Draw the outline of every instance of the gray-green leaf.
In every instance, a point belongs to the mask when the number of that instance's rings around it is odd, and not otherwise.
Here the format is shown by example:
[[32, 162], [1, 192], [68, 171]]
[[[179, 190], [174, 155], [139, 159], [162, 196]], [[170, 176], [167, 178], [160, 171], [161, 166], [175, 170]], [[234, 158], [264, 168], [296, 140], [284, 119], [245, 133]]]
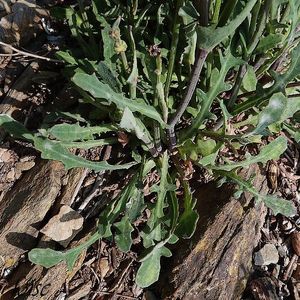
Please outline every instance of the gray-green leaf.
[[50, 134], [57, 139], [64, 142], [69, 142], [85, 140], [89, 139], [93, 139], [93, 135], [96, 134], [105, 133], [111, 131], [113, 131], [117, 129], [117, 127], [109, 124], [108, 125], [104, 125], [89, 127], [90, 126], [84, 127], [83, 127], [77, 124], [69, 124], [65, 123], [63, 124], [59, 124], [55, 125], [46, 131]]
[[128, 252], [130, 250], [132, 243], [132, 239], [131, 234], [134, 230], [134, 229], [131, 224], [127, 215], [125, 215], [120, 222], [114, 224], [114, 226], [117, 230], [115, 236], [115, 240], [117, 245], [120, 250], [124, 252]]
[[154, 143], [152, 138], [149, 132], [145, 126], [139, 119], [135, 117], [131, 111], [126, 107], [124, 110], [124, 112], [121, 120], [120, 127], [126, 130], [127, 132], [135, 134], [137, 138], [144, 142], [145, 144], [149, 149], [154, 148]]
[[161, 257], [163, 256], [170, 257], [172, 254], [170, 250], [164, 246], [160, 247], [156, 246], [146, 258], [147, 259], [143, 260], [141, 265], [138, 270], [136, 277], [136, 282], [139, 287], [144, 288], [148, 287], [149, 286], [158, 280], [160, 272], [161, 267], [160, 262]]
[[91, 169], [96, 171], [109, 170], [128, 169], [137, 163], [135, 162], [129, 163], [121, 165], [110, 165], [105, 161], [99, 162], [95, 162], [89, 161], [81, 157], [79, 157], [71, 153], [59, 143], [44, 138], [38, 137], [34, 137], [34, 144], [35, 148], [41, 152], [42, 158], [47, 159], [56, 160], [60, 161], [65, 165], [66, 169], [69, 169], [77, 167], [82, 167]]
[[211, 167], [212, 169], [219, 170], [230, 171], [237, 168], [242, 167], [246, 167], [252, 164], [257, 163], [265, 163], [270, 160], [274, 159], [278, 159], [281, 154], [287, 149], [287, 139], [282, 136], [281, 136], [276, 139], [267, 145], [263, 147], [258, 155], [254, 156], [250, 156], [245, 160], [241, 162], [237, 162], [235, 163]]
[[243, 10], [231, 21], [226, 26], [215, 28], [214, 25], [207, 27], [201, 27], [197, 30], [198, 36], [198, 46], [202, 49], [206, 49], [204, 50], [210, 51], [227, 37], [233, 34], [236, 30], [243, 22], [249, 15], [257, 0], [249, 0]]
[[112, 90], [108, 85], [101, 82], [98, 79], [94, 74], [92, 75], [84, 74], [80, 73], [76, 73], [72, 79], [75, 84], [84, 90], [92, 94], [96, 98], [101, 98], [105, 99], [109, 102], [114, 103], [118, 108], [123, 110], [127, 107], [133, 112], [139, 112], [139, 113], [157, 121], [163, 126], [165, 125], [160, 115], [155, 108], [146, 104], [142, 99], [131, 100], [123, 96], [123, 95]]

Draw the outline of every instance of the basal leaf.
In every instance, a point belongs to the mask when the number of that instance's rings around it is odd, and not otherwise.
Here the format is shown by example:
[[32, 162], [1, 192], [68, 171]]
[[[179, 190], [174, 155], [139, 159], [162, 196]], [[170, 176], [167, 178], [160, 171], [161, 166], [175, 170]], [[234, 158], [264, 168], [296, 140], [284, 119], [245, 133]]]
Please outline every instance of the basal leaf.
[[128, 201], [126, 205], [126, 212], [128, 215], [130, 221], [133, 222], [140, 216], [143, 211], [145, 207], [144, 198], [144, 194], [141, 188], [136, 187], [133, 191], [131, 196]]
[[41, 248], [37, 248], [33, 249], [28, 253], [28, 257], [31, 262], [44, 267], [49, 268], [63, 261], [65, 261], [69, 270], [73, 270], [72, 269], [78, 257], [83, 250], [86, 249], [100, 238], [99, 233], [94, 233], [88, 240], [82, 244], [72, 249], [68, 250], [64, 252], [51, 249], [47, 248], [45, 249]]
[[136, 189], [136, 186], [139, 174], [135, 174], [131, 179], [130, 181], [122, 191], [118, 197], [109, 205], [104, 209], [100, 215], [99, 220], [99, 226], [98, 230], [101, 236], [106, 238], [112, 236], [111, 227], [115, 221], [120, 215], [122, 213], [126, 210], [126, 205], [130, 198], [133, 197], [133, 194]]
[[105, 145], [109, 145], [117, 143], [117, 138], [106, 138], [108, 139], [90, 140], [82, 142], [63, 142], [59, 143], [65, 148], [87, 149], [94, 148], [92, 147], [97, 147]]
[[280, 122], [281, 123], [287, 119], [293, 116], [296, 112], [300, 110], [300, 97], [291, 99], [289, 99], [281, 93], [276, 93], [271, 97], [268, 105], [262, 110], [258, 116], [258, 123], [255, 129], [251, 134], [260, 134], [270, 125], [274, 123]]
[[125, 215], [120, 222], [114, 224], [114, 226], [117, 230], [115, 236], [115, 240], [117, 245], [120, 250], [124, 252], [128, 252], [130, 250], [132, 243], [132, 239], [131, 234], [134, 230], [130, 222], [128, 215]]
[[277, 196], [265, 195], [267, 196], [262, 196], [260, 197], [261, 199], [265, 204], [265, 205], [273, 211], [274, 215], [281, 214], [285, 216], [292, 217], [296, 215], [297, 211], [297, 210], [292, 201], [291, 200], [287, 200], [276, 197]]
[[71, 65], [75, 66], [79, 64], [78, 63], [74, 57], [73, 58], [72, 54], [66, 51], [57, 51], [55, 54], [57, 57]]
[[154, 247], [154, 250], [148, 255], [146, 259], [142, 261], [142, 263], [138, 270], [136, 277], [136, 282], [139, 287], [144, 288], [148, 287], [149, 286], [158, 280], [160, 272], [161, 267], [160, 262], [161, 257], [163, 256], [170, 257], [172, 254], [170, 250], [164, 246], [160, 247]]
[[32, 133], [31, 133], [20, 123], [8, 115], [4, 114], [0, 114], [0, 126], [4, 128], [7, 132], [13, 136], [13, 137], [18, 138], [29, 140], [33, 140], [34, 137]]
[[126, 130], [127, 132], [135, 134], [137, 138], [144, 142], [146, 146], [150, 149], [154, 148], [154, 143], [152, 138], [149, 132], [146, 127], [139, 119], [135, 117], [131, 111], [126, 107], [124, 110], [122, 118], [120, 123], [120, 127]]
[[89, 127], [90, 126], [83, 127], [77, 124], [69, 124], [65, 123], [63, 124], [59, 124], [55, 125], [46, 131], [50, 134], [57, 139], [63, 142], [67, 142], [80, 141], [84, 140], [93, 139], [93, 135], [96, 134], [105, 133], [111, 131], [113, 131], [117, 129], [117, 127], [113, 125], [104, 125]]
[[46, 268], [50, 268], [50, 267], [54, 266], [64, 260], [64, 255], [62, 252], [47, 248], [45, 249], [35, 248], [29, 252], [28, 257], [30, 261], [38, 265], [40, 265]]
[[110, 165], [105, 161], [99, 162], [95, 162], [89, 161], [81, 157], [79, 157], [71, 153], [59, 143], [40, 137], [34, 137], [34, 144], [35, 148], [41, 152], [41, 157], [45, 159], [56, 160], [61, 161], [65, 165], [66, 169], [69, 169], [77, 167], [82, 167], [91, 169], [97, 171], [110, 170], [128, 169], [137, 163], [134, 162], [121, 165]]
[[265, 53], [269, 50], [274, 49], [277, 45], [283, 41], [284, 37], [282, 34], [272, 34], [272, 33], [268, 35], [261, 38], [257, 47], [255, 50], [256, 53]]
[[287, 139], [282, 136], [281, 136], [276, 139], [267, 145], [263, 147], [258, 155], [249, 157], [245, 160], [244, 161], [235, 163], [212, 167], [211, 168], [215, 170], [219, 170], [230, 171], [237, 168], [250, 166], [251, 164], [258, 163], [265, 163], [270, 160], [274, 159], [274, 160], [278, 159], [281, 154], [287, 149]]
[[100, 62], [97, 66], [97, 71], [103, 83], [108, 84], [116, 93], [121, 92], [121, 84], [111, 69], [107, 66], [105, 62]]
[[151, 214], [148, 220], [147, 225], [148, 228], [140, 235], [143, 237], [143, 243], [145, 248], [147, 248], [154, 244], [154, 240], [158, 241], [162, 241], [162, 234], [161, 223], [164, 216], [163, 210], [165, 206], [166, 200], [166, 196], [167, 192], [170, 188], [168, 181], [168, 161], [169, 157], [167, 151], [165, 151], [162, 160], [162, 165], [160, 169], [160, 184], [157, 190], [157, 198], [156, 202], [154, 206], [151, 210]]
[[113, 58], [115, 54], [114, 45], [114, 41], [111, 36], [111, 32], [112, 28], [111, 29], [110, 25], [105, 22], [105, 28], [101, 30], [102, 39], [103, 43], [103, 53], [105, 62], [108, 67], [113, 71], [116, 69], [114, 61], [113, 63]]
[[131, 100], [123, 96], [122, 94], [114, 92], [108, 85], [101, 82], [98, 79], [95, 75], [91, 75], [78, 73], [77, 72], [72, 79], [75, 84], [84, 90], [92, 94], [96, 98], [101, 98], [105, 99], [109, 102], [114, 103], [118, 108], [123, 110], [127, 107], [133, 112], [139, 112], [139, 113], [157, 121], [164, 126], [164, 123], [159, 113], [152, 106], [148, 105], [139, 99], [135, 100]]
[[257, 80], [256, 75], [254, 69], [251, 65], [248, 65], [247, 67], [247, 71], [243, 79], [242, 84], [243, 88], [247, 91], [252, 91], [256, 89]]
[[185, 194], [184, 195], [184, 212], [180, 215], [177, 227], [175, 232], [179, 237], [186, 238], [190, 238], [194, 233], [196, 229], [197, 222], [199, 218], [198, 214], [194, 209], [196, 202], [194, 198], [193, 200], [192, 194], [189, 187], [187, 182], [185, 182], [184, 189]]
[[227, 177], [231, 179], [239, 185], [242, 189], [247, 191], [253, 194], [259, 201], [263, 201], [267, 207], [268, 207], [273, 210], [273, 211], [275, 215], [280, 214], [281, 214], [287, 217], [291, 217], [295, 215], [297, 211], [292, 201], [285, 200], [277, 197], [275, 196], [265, 195], [261, 195], [252, 185], [249, 181], [244, 180], [239, 176], [233, 172], [228, 172], [218, 171], [218, 173], [225, 177]]
[[280, 92], [284, 92], [287, 84], [300, 74], [300, 42], [291, 52], [291, 61], [288, 68], [286, 72], [282, 74], [278, 74], [274, 72], [271, 72], [274, 79], [274, 84], [270, 87], [263, 89], [257, 90], [257, 94], [255, 96], [251, 97], [243, 103], [239, 104], [233, 109], [232, 114], [235, 115], [239, 113], [259, 105], [263, 104], [266, 100], [270, 99], [273, 94]]
[[206, 49], [204, 50], [210, 51], [227, 37], [233, 34], [236, 30], [250, 14], [251, 11], [257, 1], [258, 0], [249, 0], [242, 11], [232, 20], [226, 25], [222, 27], [217, 27], [217, 29], [214, 25], [207, 27], [201, 27], [197, 30], [198, 36], [198, 46], [202, 49]]

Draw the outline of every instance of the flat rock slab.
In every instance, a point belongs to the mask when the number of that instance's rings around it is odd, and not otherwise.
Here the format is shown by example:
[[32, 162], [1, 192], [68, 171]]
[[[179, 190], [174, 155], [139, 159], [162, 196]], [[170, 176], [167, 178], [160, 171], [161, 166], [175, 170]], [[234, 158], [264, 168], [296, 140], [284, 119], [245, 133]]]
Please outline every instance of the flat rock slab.
[[51, 161], [39, 161], [31, 170], [27, 171], [15, 185], [4, 196], [0, 203], [0, 255], [2, 259], [0, 259], [0, 268], [8, 264], [12, 265], [17, 261], [22, 254], [34, 247], [37, 242], [36, 239], [40, 228], [39, 222], [43, 221], [46, 214], [51, 207], [59, 193], [61, 188], [62, 177], [65, 173], [63, 165], [59, 162]]
[[79, 213], [75, 211], [70, 207], [64, 204], [60, 209], [59, 213], [51, 218], [47, 224], [42, 228], [41, 232], [48, 236], [53, 240], [61, 244], [62, 246], [67, 247], [69, 243], [83, 227], [83, 223], [84, 219]]
[[[224, 186], [219, 190], [213, 183], [197, 189], [194, 195], [198, 202], [197, 207], [200, 216], [196, 232], [191, 241], [175, 249], [173, 259], [166, 261], [167, 265], [162, 267], [164, 276], [159, 284], [158, 291], [163, 299], [180, 299], [195, 300], [204, 299], [209, 300], [222, 299], [240, 299], [245, 288], [252, 268], [252, 253], [260, 238], [260, 230], [265, 220], [266, 210], [263, 205], [254, 205], [253, 197], [247, 193], [239, 199], [232, 197], [232, 188]], [[256, 173], [254, 185], [261, 192], [266, 194], [266, 182], [264, 176], [260, 174], [259, 168], [254, 165], [244, 177], [248, 178], [252, 174]]]

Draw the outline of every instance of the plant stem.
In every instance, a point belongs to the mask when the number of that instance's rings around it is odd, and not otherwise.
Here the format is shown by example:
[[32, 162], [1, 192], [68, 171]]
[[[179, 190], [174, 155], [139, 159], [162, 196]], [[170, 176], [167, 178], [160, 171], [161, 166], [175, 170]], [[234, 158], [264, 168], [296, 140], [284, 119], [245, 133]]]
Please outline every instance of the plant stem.
[[174, 129], [176, 124], [177, 124], [184, 112], [188, 106], [191, 100], [198, 82], [204, 63], [208, 54], [207, 50], [201, 49], [200, 50], [198, 56], [197, 56], [189, 86], [188, 87], [185, 95], [177, 110], [175, 115], [170, 121], [168, 124], [169, 126], [168, 130], [168, 134], [170, 142], [170, 148], [173, 149], [176, 145], [176, 138]]
[[[268, 16], [271, 6], [271, 0], [267, 0], [262, 8], [262, 11], [257, 25], [254, 31], [254, 35], [251, 37], [251, 41], [247, 48], [244, 59], [247, 62], [248, 62], [251, 55], [257, 46], [259, 42], [265, 28], [267, 21]], [[239, 90], [243, 80], [243, 78], [247, 70], [247, 63], [245, 63], [239, 67], [239, 69], [234, 86], [232, 90], [232, 93], [227, 105], [228, 109], [230, 110], [233, 108], [237, 98]]]
[[175, 60], [178, 42], [179, 38], [179, 34], [180, 26], [179, 17], [178, 13], [180, 8], [183, 4], [183, 0], [177, 0], [174, 20], [172, 32], [172, 37], [170, 53], [168, 64], [168, 68], [167, 77], [165, 84], [164, 95], [165, 93], [165, 99], [168, 99], [168, 96], [172, 78]]
[[222, 0], [216, 0], [215, 7], [214, 6], [214, 11], [212, 19], [212, 23], [215, 24], [217, 24], [219, 19], [221, 4], [222, 4]]
[[[201, 72], [205, 61], [209, 52], [204, 49], [198, 49], [197, 51], [195, 64], [194, 65], [191, 78], [184, 97], [178, 107], [176, 112], [174, 116], [168, 123], [168, 127], [167, 131], [169, 140], [169, 146], [171, 150], [175, 148], [177, 143], [175, 132], [175, 127], [178, 122], [188, 106], [192, 98], [200, 77]], [[209, 14], [210, 0], [205, 0], [201, 1], [195, 0], [193, 2], [200, 15], [200, 26], [208, 26], [209, 22]]]
[[239, 68], [234, 85], [232, 91], [231, 96], [227, 104], [227, 108], [230, 110], [231, 110], [235, 103], [238, 95], [239, 90], [243, 80], [245, 74], [247, 70], [247, 64], [242, 64]]
[[162, 60], [160, 55], [159, 54], [156, 58], [156, 91], [159, 103], [160, 106], [162, 111], [163, 117], [164, 122], [167, 123], [168, 121], [168, 109], [167, 104], [165, 100], [164, 92], [161, 75], [162, 73]]
[[136, 47], [131, 25], [129, 25], [129, 36], [131, 51], [133, 54], [133, 61], [130, 75], [127, 81], [129, 85], [130, 98], [132, 99], [136, 99], [137, 84], [138, 78], [137, 58], [137, 56]]

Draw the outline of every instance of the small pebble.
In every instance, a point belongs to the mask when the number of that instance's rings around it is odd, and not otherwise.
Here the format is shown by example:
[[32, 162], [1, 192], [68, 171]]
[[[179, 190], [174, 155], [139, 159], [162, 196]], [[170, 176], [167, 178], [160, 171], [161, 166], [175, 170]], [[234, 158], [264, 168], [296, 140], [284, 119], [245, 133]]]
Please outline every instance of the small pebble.
[[277, 263], [279, 259], [279, 255], [275, 245], [271, 244], [266, 244], [266, 245], [254, 254], [254, 262], [256, 266], [264, 266]]

